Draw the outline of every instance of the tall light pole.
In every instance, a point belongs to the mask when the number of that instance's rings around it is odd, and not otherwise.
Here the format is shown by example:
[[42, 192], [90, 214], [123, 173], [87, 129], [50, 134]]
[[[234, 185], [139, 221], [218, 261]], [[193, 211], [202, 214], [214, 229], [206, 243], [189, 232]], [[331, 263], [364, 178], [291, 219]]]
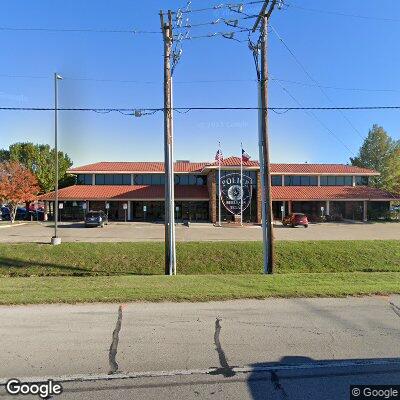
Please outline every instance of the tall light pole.
[[58, 235], [58, 210], [59, 206], [58, 195], [59, 166], [58, 159], [58, 81], [63, 79], [59, 74], [55, 73], [54, 76], [54, 113], [55, 111], [54, 118], [54, 130], [55, 152], [55, 191], [54, 214], [54, 235], [51, 239], [51, 245], [57, 245], [61, 244], [61, 239]]

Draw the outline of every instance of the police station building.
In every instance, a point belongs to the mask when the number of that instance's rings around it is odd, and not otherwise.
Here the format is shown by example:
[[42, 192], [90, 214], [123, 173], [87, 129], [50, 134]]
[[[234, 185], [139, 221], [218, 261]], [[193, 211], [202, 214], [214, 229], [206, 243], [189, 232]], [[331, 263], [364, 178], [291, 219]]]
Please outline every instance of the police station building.
[[[317, 220], [323, 215], [352, 220], [365, 220], [378, 217], [388, 212], [391, 201], [400, 200], [399, 196], [369, 186], [369, 178], [380, 174], [373, 170], [338, 164], [271, 164], [272, 199], [274, 219], [281, 219], [282, 213], [301, 212], [306, 214], [311, 221]], [[70, 169], [68, 173], [76, 175], [76, 184], [59, 190], [60, 212], [61, 220], [82, 220], [86, 211], [103, 210], [108, 213], [110, 220], [121, 221], [160, 221], [164, 220], [164, 162], [99, 162]], [[217, 222], [219, 201], [218, 162], [202, 162], [176, 161], [175, 166], [175, 208], [177, 221], [206, 221]], [[222, 200], [221, 213], [223, 221], [232, 221], [235, 214], [240, 213], [240, 200], [243, 187], [243, 222], [261, 223], [261, 184], [259, 163], [255, 161], [243, 161], [243, 186], [240, 180], [240, 167], [241, 159], [237, 157], [228, 157], [221, 162], [221, 186]], [[54, 213], [54, 191], [41, 196], [50, 219]]]

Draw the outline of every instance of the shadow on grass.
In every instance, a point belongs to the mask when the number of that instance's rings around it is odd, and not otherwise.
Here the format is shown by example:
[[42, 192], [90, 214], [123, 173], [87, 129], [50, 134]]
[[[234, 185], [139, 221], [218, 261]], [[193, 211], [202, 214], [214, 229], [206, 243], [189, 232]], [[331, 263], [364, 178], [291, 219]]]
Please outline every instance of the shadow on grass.
[[159, 274], [143, 271], [120, 271], [98, 270], [94, 270], [77, 266], [35, 261], [32, 262], [15, 258], [0, 257], [0, 277], [19, 277], [42, 276], [103, 276], [139, 275], [148, 276]]

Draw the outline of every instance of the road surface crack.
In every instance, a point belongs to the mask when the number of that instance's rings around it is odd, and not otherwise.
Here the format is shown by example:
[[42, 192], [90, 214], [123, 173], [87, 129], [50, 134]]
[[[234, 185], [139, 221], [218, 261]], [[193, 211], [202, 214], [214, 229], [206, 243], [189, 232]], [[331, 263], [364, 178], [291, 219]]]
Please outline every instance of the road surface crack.
[[275, 390], [281, 393], [283, 399], [288, 399], [288, 396], [280, 382], [280, 380], [276, 372], [275, 371], [271, 371], [271, 382], [273, 383]]
[[400, 307], [399, 307], [392, 302], [388, 303], [390, 304], [393, 311], [399, 318], [400, 316]]
[[219, 360], [221, 367], [214, 370], [209, 374], [216, 375], [222, 375], [225, 377], [231, 377], [236, 375], [236, 373], [233, 369], [233, 367], [229, 365], [224, 351], [223, 351], [220, 340], [221, 325], [220, 323], [221, 319], [217, 318], [215, 324], [214, 342], [215, 344], [216, 350], [218, 354]]
[[122, 323], [122, 307], [120, 304], [118, 311], [118, 316], [115, 328], [112, 335], [112, 342], [110, 346], [109, 353], [109, 367], [110, 365], [109, 375], [114, 374], [118, 372], [118, 364], [116, 360], [117, 350], [118, 350], [119, 334], [121, 329]]

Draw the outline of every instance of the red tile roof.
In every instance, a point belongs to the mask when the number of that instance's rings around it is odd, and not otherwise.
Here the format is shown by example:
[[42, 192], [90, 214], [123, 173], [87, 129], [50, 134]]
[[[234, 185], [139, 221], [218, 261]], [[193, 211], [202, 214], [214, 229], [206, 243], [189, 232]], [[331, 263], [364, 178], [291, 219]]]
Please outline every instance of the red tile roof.
[[[271, 172], [275, 174], [360, 174], [379, 175], [374, 171], [369, 169], [340, 164], [271, 164]], [[99, 163], [90, 164], [69, 169], [70, 173], [164, 173], [164, 162], [97, 162]], [[218, 162], [207, 163], [209, 162], [200, 162], [196, 163], [188, 162], [177, 162], [175, 165], [175, 172], [182, 173], [201, 173], [204, 169], [218, 167]], [[222, 167], [240, 167], [240, 157], [228, 157], [223, 160]], [[242, 164], [247, 167], [259, 168], [259, 162], [250, 160]]]
[[[79, 167], [69, 169], [70, 173], [79, 172], [97, 172], [120, 173], [164, 173], [164, 162], [97, 162], [99, 163], [90, 164]], [[175, 172], [201, 172], [204, 167], [207, 163], [176, 162], [175, 165]]]
[[284, 173], [305, 174], [363, 174], [380, 175], [375, 171], [370, 169], [347, 165], [341, 164], [311, 164], [306, 163], [302, 164], [271, 164], [271, 173], [279, 173], [286, 174]]
[[[239, 166], [241, 165], [241, 161], [240, 157], [230, 156], [232, 157], [224, 158], [220, 165], [223, 167], [234, 167]], [[250, 161], [245, 161], [243, 162], [243, 166], [248, 167], [259, 167], [259, 163], [258, 161], [248, 160]], [[211, 166], [217, 166], [219, 165], [218, 161], [216, 161], [207, 165]]]
[[[272, 200], [305, 200], [329, 200], [354, 199], [367, 200], [371, 199], [376, 200], [400, 200], [400, 196], [396, 196], [382, 190], [363, 186], [348, 187], [344, 186], [323, 186], [319, 187], [313, 186], [308, 187], [304, 186], [272, 186]], [[142, 185], [128, 186], [94, 185], [76, 185], [65, 188], [59, 190], [59, 198], [61, 201], [76, 200], [164, 200], [164, 185], [158, 185], [146, 186]], [[207, 187], [203, 186], [175, 185], [175, 196], [176, 200], [208, 200], [209, 196]], [[54, 191], [40, 196], [40, 200], [54, 200]]]
[[[137, 185], [133, 186], [113, 185], [73, 185], [59, 190], [59, 198], [61, 201], [74, 200], [120, 200], [124, 199], [129, 200], [164, 200], [164, 185]], [[206, 186], [175, 185], [175, 196], [176, 200], [209, 200], [208, 190]], [[40, 196], [40, 200], [54, 200], [54, 191]]]
[[378, 189], [365, 186], [319, 186], [273, 186], [271, 195], [273, 200], [323, 200], [359, 199], [364, 200], [400, 200], [400, 196]]

